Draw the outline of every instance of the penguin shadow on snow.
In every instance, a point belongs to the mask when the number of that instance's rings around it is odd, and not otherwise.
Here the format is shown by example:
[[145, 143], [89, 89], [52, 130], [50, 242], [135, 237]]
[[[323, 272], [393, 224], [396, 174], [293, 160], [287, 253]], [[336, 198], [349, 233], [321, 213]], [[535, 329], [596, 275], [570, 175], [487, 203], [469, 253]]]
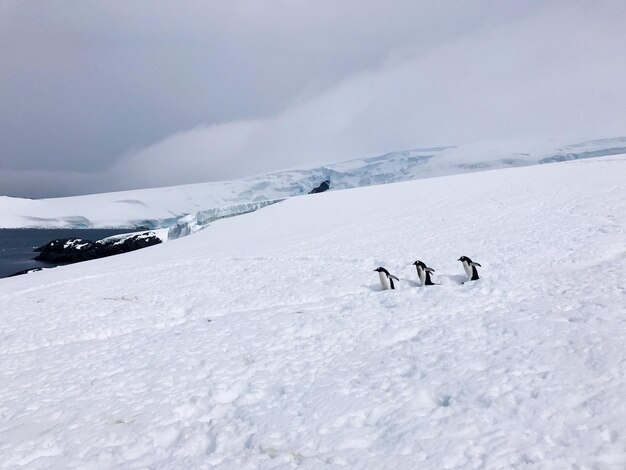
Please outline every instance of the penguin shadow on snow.
[[466, 275], [460, 274], [444, 274], [439, 276], [439, 280], [442, 285], [463, 285], [467, 283], [473, 284], [475, 282], [480, 280], [480, 277], [478, 273], [477, 267], [482, 267], [480, 264], [473, 261], [467, 256], [461, 256], [457, 261], [461, 262]]
[[[394, 290], [405, 290], [408, 288], [417, 288], [422, 287], [419, 281], [416, 281], [409, 278], [399, 277], [398, 280], [394, 284]], [[366, 284], [367, 289], [373, 292], [380, 292], [392, 289], [383, 288], [380, 282]]]
[[451, 275], [443, 274], [438, 277], [438, 279], [442, 285], [462, 285], [468, 281], [466, 275], [461, 274], [455, 275]]
[[401, 278], [399, 279], [403, 282], [401, 283], [407, 284], [411, 287], [421, 287], [421, 283], [418, 281], [412, 279], [406, 278]]

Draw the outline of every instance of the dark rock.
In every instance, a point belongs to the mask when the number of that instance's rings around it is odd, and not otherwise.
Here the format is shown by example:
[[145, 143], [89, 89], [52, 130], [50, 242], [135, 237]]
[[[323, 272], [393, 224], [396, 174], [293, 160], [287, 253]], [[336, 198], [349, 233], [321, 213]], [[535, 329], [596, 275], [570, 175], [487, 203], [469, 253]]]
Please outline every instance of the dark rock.
[[321, 193], [329, 189], [330, 185], [330, 180], [325, 180], [325, 181], [320, 184], [320, 185], [309, 192], [309, 194]]
[[44, 268], [28, 268], [30, 269], [25, 269], [12, 274], [6, 277], [13, 277], [15, 276], [27, 274], [33, 272], [40, 271]]
[[98, 257], [104, 257], [133, 251], [162, 243], [161, 239], [154, 234], [154, 232], [145, 232], [142, 233], [115, 239], [106, 239], [95, 242], [95, 249], [99, 255]]
[[95, 241], [95, 242], [78, 238], [57, 239], [33, 250], [40, 253], [34, 259], [41, 261], [60, 264], [60, 263], [67, 264], [115, 255], [137, 250], [143, 248], [161, 243], [161, 239], [156, 236], [153, 232], [145, 232], [143, 233], [110, 237], [102, 240]]
[[67, 238], [63, 239], [56, 239], [40, 247], [34, 249], [34, 251], [39, 253], [34, 259], [41, 261], [53, 263], [70, 263], [92, 259], [92, 254], [88, 253], [94, 245], [92, 241], [79, 238]]

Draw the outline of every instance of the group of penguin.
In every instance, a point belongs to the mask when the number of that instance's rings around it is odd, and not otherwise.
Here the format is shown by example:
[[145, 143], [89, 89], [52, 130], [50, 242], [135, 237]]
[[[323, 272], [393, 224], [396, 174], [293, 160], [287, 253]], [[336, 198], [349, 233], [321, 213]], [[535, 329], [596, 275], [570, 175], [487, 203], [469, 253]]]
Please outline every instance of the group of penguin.
[[[431, 275], [435, 270], [427, 266], [424, 262], [418, 260], [413, 263], [415, 267], [422, 286], [438, 285], [432, 282]], [[479, 263], [473, 262], [468, 256], [461, 256], [458, 261], [462, 262], [468, 281], [474, 281], [479, 279], [477, 267], [482, 267]], [[391, 274], [384, 267], [379, 267], [373, 271], [380, 273], [379, 274], [382, 290], [395, 289], [394, 281], [399, 282], [399, 279]]]

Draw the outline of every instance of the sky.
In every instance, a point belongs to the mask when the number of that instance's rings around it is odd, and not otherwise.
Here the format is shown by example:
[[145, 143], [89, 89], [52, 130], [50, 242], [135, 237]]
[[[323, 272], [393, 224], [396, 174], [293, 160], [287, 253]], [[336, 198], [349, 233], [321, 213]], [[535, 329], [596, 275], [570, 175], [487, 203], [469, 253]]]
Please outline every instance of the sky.
[[405, 149], [481, 142], [538, 140], [570, 141], [626, 135], [626, 1], [534, 1], [319, 0], [190, 1], [0, 0], [0, 195], [40, 198], [238, 178], [288, 168], [313, 166]]

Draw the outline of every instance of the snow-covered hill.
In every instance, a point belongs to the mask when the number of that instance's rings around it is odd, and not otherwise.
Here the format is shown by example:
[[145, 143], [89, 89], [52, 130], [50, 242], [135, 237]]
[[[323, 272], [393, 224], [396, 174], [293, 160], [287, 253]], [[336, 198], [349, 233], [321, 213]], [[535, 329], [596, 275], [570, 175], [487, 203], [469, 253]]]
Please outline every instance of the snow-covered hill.
[[[238, 468], [464, 469], [563, 468], [625, 469], [626, 465], [626, 291], [623, 284], [626, 273], [626, 159], [625, 155], [429, 179], [293, 198], [240, 217], [224, 219], [191, 236], [129, 254], [0, 280], [0, 468], [93, 468]], [[411, 262], [419, 258], [435, 268], [438, 286], [420, 288]], [[461, 285], [460, 254], [482, 263], [482, 280]], [[401, 278], [399, 291], [380, 291], [375, 268], [382, 265]]]
[[364, 158], [318, 168], [284, 171], [239, 180], [71, 197], [37, 200], [0, 197], [0, 228], [33, 227], [50, 228], [59, 227], [92, 228], [125, 227], [143, 227], [154, 228], [170, 226], [183, 216], [219, 208], [229, 212], [228, 207], [306, 194], [326, 179], [331, 181], [331, 189], [343, 189], [498, 168], [513, 167], [626, 153], [626, 137], [588, 141], [571, 145], [557, 145], [553, 143], [504, 142], [454, 147], [421, 149], [396, 152], [369, 158]]

